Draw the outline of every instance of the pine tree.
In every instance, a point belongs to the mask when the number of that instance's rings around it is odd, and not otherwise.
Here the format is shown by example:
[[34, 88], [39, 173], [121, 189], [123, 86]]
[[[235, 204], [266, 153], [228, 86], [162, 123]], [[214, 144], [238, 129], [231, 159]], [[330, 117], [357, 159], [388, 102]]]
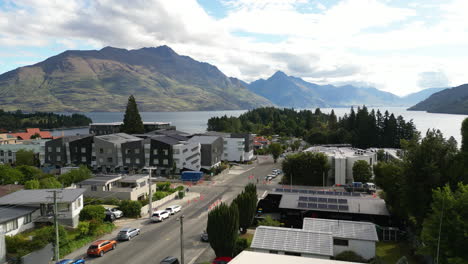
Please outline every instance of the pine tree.
[[214, 251], [217, 257], [229, 256], [233, 256], [234, 247], [238, 237], [239, 223], [239, 214], [236, 202], [229, 206], [224, 203], [222, 203], [216, 207], [216, 208], [209, 212], [208, 216], [207, 227], [207, 231], [210, 245]]
[[462, 121], [461, 136], [462, 134], [461, 151], [467, 153], [468, 153], [468, 118], [465, 118], [463, 122]]
[[131, 95], [128, 100], [128, 102], [126, 110], [124, 117], [123, 124], [120, 130], [124, 133], [132, 134], [141, 133], [145, 133], [144, 128], [142, 120], [140, 115], [138, 109], [135, 99], [133, 95]]

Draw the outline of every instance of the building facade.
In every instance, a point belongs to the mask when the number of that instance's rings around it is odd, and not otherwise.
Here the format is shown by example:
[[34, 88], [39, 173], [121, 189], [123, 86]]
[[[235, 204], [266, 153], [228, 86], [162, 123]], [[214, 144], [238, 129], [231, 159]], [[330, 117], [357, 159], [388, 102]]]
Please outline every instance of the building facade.
[[[123, 122], [112, 122], [108, 123], [94, 123], [90, 124], [89, 131], [90, 134], [93, 134], [98, 136], [102, 135], [106, 135], [120, 133], [121, 131], [121, 127], [123, 124]], [[150, 132], [155, 130], [168, 129], [174, 129], [176, 128], [171, 126], [171, 123], [165, 122], [143, 122], [143, 124], [145, 132]]]
[[210, 170], [211, 168], [219, 166], [223, 158], [223, 149], [224, 147], [223, 138], [219, 136], [194, 136], [188, 140], [188, 142], [195, 143], [199, 143], [201, 146], [201, 168], [203, 169]]
[[96, 158], [96, 169], [105, 172], [113, 172], [135, 170], [142, 169], [145, 165], [145, 156], [143, 143], [143, 139], [130, 135], [122, 133], [116, 133], [118, 134], [113, 134], [94, 137], [94, 147]]
[[74, 136], [68, 136], [55, 139], [45, 142], [45, 158], [44, 163], [50, 165], [61, 167], [68, 166], [75, 166], [82, 165], [93, 166], [95, 165], [95, 161], [93, 157], [93, 153], [94, 139], [93, 135], [78, 135]]
[[37, 159], [41, 162], [44, 160], [44, 146], [47, 140], [29, 140], [31, 141], [26, 141], [21, 144], [6, 144], [0, 145], [0, 164], [16, 164], [16, 153], [20, 150], [32, 151]]

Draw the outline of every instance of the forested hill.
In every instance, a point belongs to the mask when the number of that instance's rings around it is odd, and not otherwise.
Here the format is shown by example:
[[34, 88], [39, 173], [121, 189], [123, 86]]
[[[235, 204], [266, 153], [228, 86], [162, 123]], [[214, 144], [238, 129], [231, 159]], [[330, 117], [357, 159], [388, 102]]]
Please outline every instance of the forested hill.
[[92, 120], [86, 116], [81, 114], [64, 115], [60, 114], [42, 112], [28, 113], [23, 113], [22, 111], [10, 112], [6, 112], [0, 109], [0, 129], [4, 129], [8, 131], [14, 131], [27, 128], [39, 128], [43, 129], [62, 128], [73, 127], [86, 126], [93, 122]]
[[468, 115], [468, 83], [460, 86], [444, 90], [431, 95], [430, 97], [423, 101], [415, 105], [407, 110], [420, 110], [435, 113], [463, 114]]
[[212, 131], [231, 132], [246, 132], [255, 133], [261, 135], [270, 135], [277, 134], [281, 136], [290, 136], [301, 137], [311, 144], [336, 144], [349, 143], [356, 147], [362, 148], [375, 147], [386, 147], [399, 148], [401, 139], [411, 139], [418, 133], [412, 121], [405, 121], [402, 116], [396, 117], [387, 111], [385, 113], [370, 111], [365, 106], [355, 109], [351, 108], [349, 113], [342, 118], [337, 119], [333, 111], [329, 114], [322, 113], [318, 108], [313, 112], [309, 110], [305, 110], [297, 111], [293, 109], [283, 109], [271, 107], [259, 108], [249, 111], [237, 117], [213, 117], [208, 120], [208, 130]]

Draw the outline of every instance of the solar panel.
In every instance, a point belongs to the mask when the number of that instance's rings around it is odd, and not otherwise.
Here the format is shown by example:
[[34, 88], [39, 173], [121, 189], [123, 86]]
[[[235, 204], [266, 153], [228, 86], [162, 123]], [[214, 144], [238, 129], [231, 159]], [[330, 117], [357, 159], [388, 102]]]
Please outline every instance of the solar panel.
[[306, 190], [299, 190], [300, 193], [308, 193], [308, 191]]
[[286, 192], [291, 192], [291, 190], [289, 189], [283, 189], [285, 193]]
[[338, 209], [338, 205], [330, 204], [328, 204], [328, 209], [337, 210]]
[[326, 203], [327, 202], [327, 198], [325, 198], [319, 197], [318, 200], [319, 202]]
[[311, 194], [316, 194], [316, 191], [312, 190], [308, 190], [308, 193]]
[[316, 197], [309, 197], [309, 201], [317, 202], [318, 198]]
[[338, 208], [340, 211], [349, 211], [349, 206], [347, 205], [339, 205]]
[[300, 191], [296, 189], [292, 189], [294, 190], [290, 190], [294, 193], [298, 193]]
[[336, 198], [328, 198], [328, 203], [331, 203], [336, 204], [338, 202]]
[[278, 192], [284, 192], [284, 189], [280, 188], [276, 188], [275, 191]]
[[316, 194], [324, 195], [326, 193], [323, 191], [317, 191]]
[[339, 196], [343, 195], [342, 194], [342, 192], [336, 192], [335, 190], [334, 195]]
[[343, 196], [351, 196], [351, 193], [349, 192], [343, 192]]
[[334, 192], [328, 191], [324, 193], [327, 195], [334, 195]]
[[310, 208], [317, 208], [317, 204], [315, 203], [309, 203], [308, 206]]
[[338, 199], [338, 203], [341, 204], [347, 204], [347, 199]]
[[308, 197], [300, 196], [299, 197], [299, 201], [308, 201]]
[[352, 193], [352, 196], [360, 196], [360, 193]]
[[318, 208], [321, 209], [327, 209], [327, 204], [318, 204]]
[[298, 207], [307, 208], [307, 203], [299, 202], [298, 205]]

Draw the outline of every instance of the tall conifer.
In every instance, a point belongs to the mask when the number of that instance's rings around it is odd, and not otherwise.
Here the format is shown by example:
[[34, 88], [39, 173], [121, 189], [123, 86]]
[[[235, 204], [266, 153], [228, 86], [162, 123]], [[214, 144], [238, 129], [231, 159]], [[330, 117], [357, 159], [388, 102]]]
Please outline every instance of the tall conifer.
[[126, 111], [124, 117], [123, 124], [121, 128], [122, 132], [130, 134], [143, 133], [145, 132], [143, 124], [135, 99], [133, 95], [131, 95], [128, 100]]

